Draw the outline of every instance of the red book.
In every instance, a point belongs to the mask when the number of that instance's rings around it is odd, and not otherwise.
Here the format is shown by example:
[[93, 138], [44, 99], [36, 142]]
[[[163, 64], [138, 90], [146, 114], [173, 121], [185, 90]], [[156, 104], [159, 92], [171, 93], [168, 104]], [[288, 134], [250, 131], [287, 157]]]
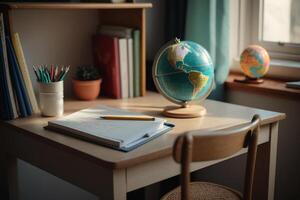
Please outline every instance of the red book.
[[92, 37], [93, 42], [92, 47], [93, 47], [94, 61], [95, 66], [99, 68], [102, 75], [103, 81], [102, 79], [101, 93], [106, 96], [114, 98], [121, 98], [120, 72], [119, 55], [118, 38], [109, 36], [100, 35], [96, 35]]

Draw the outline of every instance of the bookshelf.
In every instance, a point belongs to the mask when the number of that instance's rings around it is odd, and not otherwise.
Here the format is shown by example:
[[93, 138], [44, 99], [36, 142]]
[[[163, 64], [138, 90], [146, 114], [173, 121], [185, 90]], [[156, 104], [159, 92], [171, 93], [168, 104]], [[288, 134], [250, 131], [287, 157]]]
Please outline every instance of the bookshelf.
[[12, 10], [24, 9], [33, 10], [37, 9], [42, 10], [92, 10], [97, 10], [99, 18], [99, 25], [104, 24], [124, 26], [139, 29], [141, 33], [140, 38], [140, 59], [141, 63], [140, 70], [141, 96], [144, 96], [146, 93], [146, 9], [151, 8], [153, 4], [149, 3], [9, 3], [9, 8]]

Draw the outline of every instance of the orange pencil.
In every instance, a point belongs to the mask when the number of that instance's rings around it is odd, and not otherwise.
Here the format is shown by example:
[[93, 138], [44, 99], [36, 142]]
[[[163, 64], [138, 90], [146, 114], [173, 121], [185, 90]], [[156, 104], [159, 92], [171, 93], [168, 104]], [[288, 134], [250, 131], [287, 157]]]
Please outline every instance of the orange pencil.
[[155, 117], [147, 116], [142, 116], [136, 115], [138, 116], [130, 115], [105, 115], [100, 117], [103, 119], [112, 120], [132, 120], [149, 121], [154, 121], [155, 119]]

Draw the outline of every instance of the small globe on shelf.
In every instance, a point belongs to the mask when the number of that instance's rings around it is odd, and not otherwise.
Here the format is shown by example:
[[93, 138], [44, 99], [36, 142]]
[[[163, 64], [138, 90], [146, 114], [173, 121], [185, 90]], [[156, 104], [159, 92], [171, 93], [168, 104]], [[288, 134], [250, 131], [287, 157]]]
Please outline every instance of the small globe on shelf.
[[243, 51], [240, 57], [240, 66], [245, 76], [245, 79], [241, 80], [237, 79], [235, 81], [239, 82], [248, 83], [252, 83], [256, 84], [263, 83], [263, 79], [262, 78], [268, 71], [269, 70], [270, 58], [267, 51], [262, 47], [258, 45], [250, 45]]
[[177, 38], [169, 42], [162, 47], [156, 55], [153, 65], [153, 79], [157, 89], [162, 95], [172, 102], [180, 106], [168, 106], [164, 109], [163, 114], [170, 117], [184, 118], [197, 117], [202, 116], [206, 114], [206, 109], [199, 105], [210, 93], [213, 87], [214, 79], [214, 67], [209, 53], [200, 45], [191, 41], [181, 41]]

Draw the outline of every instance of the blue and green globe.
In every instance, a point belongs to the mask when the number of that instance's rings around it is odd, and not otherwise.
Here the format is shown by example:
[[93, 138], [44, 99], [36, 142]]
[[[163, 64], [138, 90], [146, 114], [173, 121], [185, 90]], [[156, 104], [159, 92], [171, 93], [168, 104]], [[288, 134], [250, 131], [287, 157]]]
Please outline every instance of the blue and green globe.
[[153, 78], [157, 88], [166, 98], [175, 103], [184, 105], [192, 101], [200, 101], [205, 99], [211, 91], [214, 80], [214, 67], [210, 56], [206, 50], [200, 45], [191, 41], [180, 41], [176, 38], [175, 42], [168, 43], [159, 51], [154, 62], [153, 69]]

